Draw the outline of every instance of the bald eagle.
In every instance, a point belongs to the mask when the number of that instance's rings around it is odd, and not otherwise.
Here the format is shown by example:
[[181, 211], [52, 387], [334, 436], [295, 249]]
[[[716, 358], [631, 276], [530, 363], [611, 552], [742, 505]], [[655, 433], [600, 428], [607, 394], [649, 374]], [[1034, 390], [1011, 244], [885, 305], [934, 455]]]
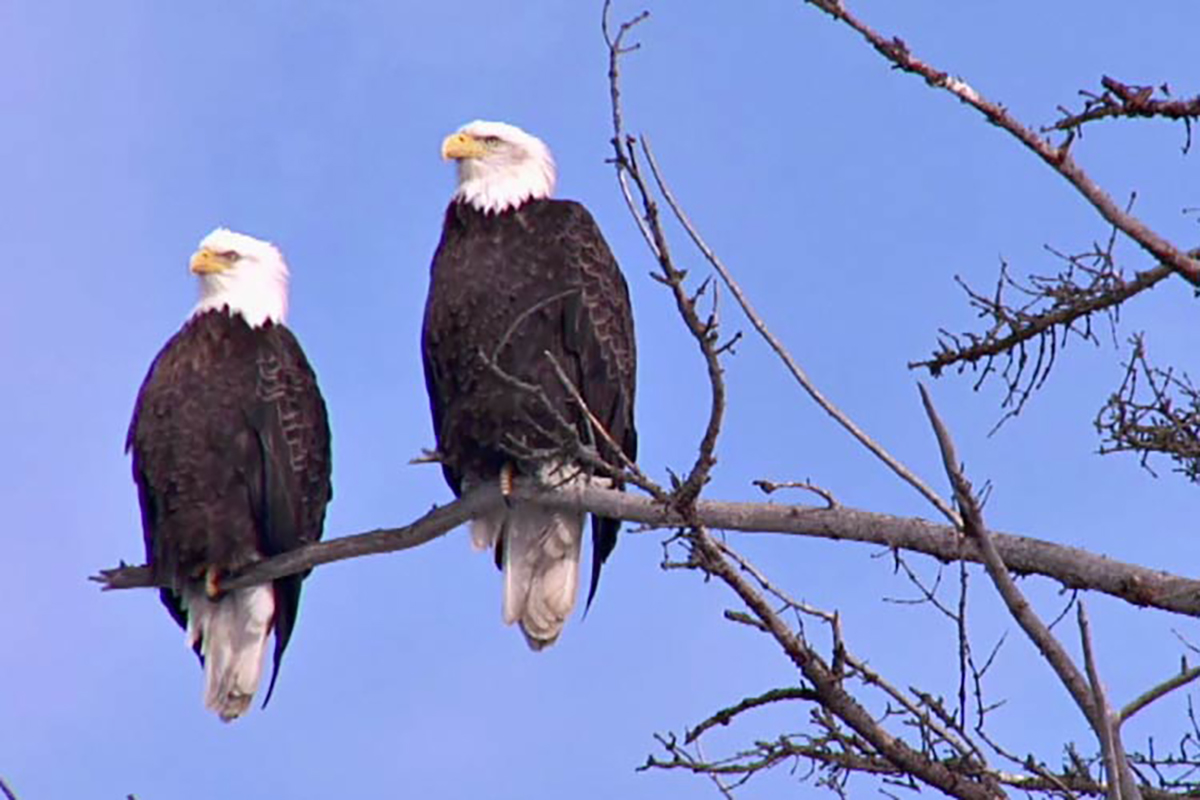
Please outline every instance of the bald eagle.
[[264, 706], [270, 695], [296, 619], [303, 575], [293, 575], [265, 584], [223, 592], [221, 578], [252, 563], [320, 539], [331, 490], [330, 438], [325, 407], [314, 373], [294, 336], [283, 323], [287, 304], [288, 269], [279, 251], [269, 243], [221, 228], [203, 239], [189, 266], [199, 280], [200, 299], [185, 324], [157, 354], [140, 389], [126, 443], [139, 496], [146, 556], [164, 603], [205, 667], [205, 705], [227, 722], [246, 712], [258, 687], [269, 633], [275, 633], [274, 666]]
[[[512, 125], [476, 120], [443, 140], [442, 157], [457, 161], [458, 187], [445, 213], [443, 229], [433, 261], [422, 335], [423, 361], [439, 456], [449, 486], [458, 496], [474, 486], [499, 480], [504, 491], [514, 474], [536, 477], [548, 485], [603, 479], [573, 459], [564, 444], [562, 419], [609, 464], [620, 466], [622, 456], [635, 459], [637, 447], [634, 413], [636, 357], [632, 314], [626, 282], [593, 217], [578, 202], [550, 199], [557, 171], [546, 144]], [[510, 500], [506, 507], [470, 524], [475, 549], [494, 547], [497, 565], [504, 571], [503, 618], [507, 625], [518, 621], [530, 647], [537, 651], [556, 641], [576, 601], [584, 514], [555, 511], [530, 503]], [[619, 520], [593, 516], [590, 605], [603, 563], [615, 546]], [[610, 438], [593, 429], [556, 372], [561, 367]]]

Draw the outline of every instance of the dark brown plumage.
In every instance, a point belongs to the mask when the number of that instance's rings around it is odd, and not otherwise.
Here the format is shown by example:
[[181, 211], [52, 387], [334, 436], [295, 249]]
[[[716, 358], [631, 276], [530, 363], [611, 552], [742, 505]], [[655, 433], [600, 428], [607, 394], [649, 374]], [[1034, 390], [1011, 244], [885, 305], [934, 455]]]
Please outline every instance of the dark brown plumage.
[[[285, 326], [268, 321], [256, 328], [226, 310], [210, 310], [191, 318], [157, 355], [140, 390], [127, 439], [141, 506], [146, 557], [157, 579], [173, 586], [160, 592], [163, 603], [181, 626], [187, 628], [187, 611], [181, 598], [185, 588], [202, 589], [209, 569], [219, 578], [256, 561], [320, 539], [326, 506], [332, 495], [330, 441], [326, 410], [313, 371], [294, 336]], [[264, 704], [269, 700], [281, 660], [295, 623], [303, 574], [274, 581], [274, 669]]]
[[[625, 280], [592, 217], [583, 206], [570, 200], [534, 199], [499, 213], [483, 212], [463, 200], [452, 201], [446, 211], [441, 239], [434, 257], [422, 339], [424, 367], [438, 447], [446, 480], [457, 495], [466, 483], [495, 481], [504, 462], [514, 462], [520, 472], [534, 472], [537, 460], [527, 455], [559, 445], [554, 418], [533, 395], [516, 388], [489, 368], [485, 356], [514, 378], [537, 386], [586, 441], [592, 441], [589, 426], [556, 375], [546, 352], [551, 353], [627, 457], [635, 459], [637, 450], [634, 410], [636, 356], [632, 314]], [[593, 517], [593, 569], [588, 604], [595, 593], [601, 566], [615, 545], [619, 521]], [[618, 455], [600, 439], [595, 441], [602, 458], [620, 466]]]

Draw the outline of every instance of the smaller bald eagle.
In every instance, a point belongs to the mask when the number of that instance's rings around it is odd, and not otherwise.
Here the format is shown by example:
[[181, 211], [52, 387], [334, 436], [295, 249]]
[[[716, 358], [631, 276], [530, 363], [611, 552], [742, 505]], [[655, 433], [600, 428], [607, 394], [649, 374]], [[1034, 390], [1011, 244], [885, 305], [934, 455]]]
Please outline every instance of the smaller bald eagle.
[[[633, 419], [636, 361], [633, 321], [626, 282], [593, 217], [578, 202], [551, 199], [556, 173], [551, 153], [542, 141], [506, 123], [475, 121], [443, 140], [442, 155], [458, 163], [458, 188], [445, 213], [442, 235], [433, 259], [422, 337], [423, 360], [436, 438], [446, 480], [457, 496], [477, 485], [500, 480], [502, 489], [514, 473], [536, 476], [549, 485], [602, 479], [564, 453], [561, 419], [612, 466], [636, 457], [637, 437]], [[537, 651], [556, 641], [575, 604], [584, 520], [583, 513], [552, 511], [534, 503], [510, 501], [505, 508], [471, 523], [472, 540], [477, 549], [492, 547], [504, 575], [503, 620], [519, 623], [529, 646]], [[602, 565], [615, 546], [619, 520], [592, 517], [592, 578], [587, 601], [593, 598]], [[558, 376], [560, 366], [616, 446], [595, 429]], [[530, 393], [512, 380], [538, 389]]]
[[189, 266], [199, 280], [200, 299], [187, 321], [156, 356], [140, 389], [126, 444], [140, 501], [146, 557], [156, 581], [171, 587], [160, 589], [160, 598], [205, 666], [205, 705], [229, 722], [246, 712], [259, 685], [269, 633], [275, 633], [274, 666], [264, 705], [270, 697], [296, 619], [303, 575], [293, 575], [262, 585], [223, 592], [221, 578], [260, 560], [320, 539], [326, 506], [331, 496], [330, 438], [326, 410], [314, 373], [293, 334], [284, 326], [289, 272], [280, 252], [272, 245], [243, 234], [218, 228], [202, 241]]

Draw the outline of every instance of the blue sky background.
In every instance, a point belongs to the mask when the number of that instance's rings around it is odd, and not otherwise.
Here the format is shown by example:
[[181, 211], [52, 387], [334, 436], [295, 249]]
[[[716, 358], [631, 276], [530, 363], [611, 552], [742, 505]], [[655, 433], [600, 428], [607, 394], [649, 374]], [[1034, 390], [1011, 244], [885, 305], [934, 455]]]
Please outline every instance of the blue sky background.
[[[731, 597], [692, 574], [659, 571], [661, 534], [623, 537], [589, 619], [573, 620], [557, 647], [537, 655], [500, 622], [500, 576], [459, 531], [416, 551], [326, 566], [314, 573], [271, 707], [227, 727], [201, 707], [201, 671], [154, 595], [146, 590], [101, 595], [85, 578], [100, 568], [143, 558], [136, 500], [122, 443], [145, 367], [195, 302], [186, 259], [208, 230], [223, 224], [279, 243], [293, 269], [291, 321], [318, 372], [334, 426], [334, 488], [327, 537], [406, 522], [451, 496], [436, 469], [406, 463], [432, 440], [417, 345], [428, 267], [454, 174], [438, 157], [440, 138], [470, 118], [506, 119], [546, 139], [560, 163], [559, 194], [590, 206], [629, 277], [639, 335], [642, 466], [656, 477], [691, 464], [707, 405], [702, 369], [617, 192], [610, 166], [606, 61], [597, 2], [342, 3], [2, 0], [0, 7], [0, 234], [5, 256], [0, 325], [4, 457], [0, 461], [0, 772], [26, 800], [69, 798], [343, 797], [632, 798], [714, 796], [709, 784], [680, 774], [636, 774], [658, 731], [679, 730], [724, 705], [795, 678], [770, 643], [719, 618]], [[801, 3], [616, 3], [619, 17], [653, 9], [624, 68], [629, 128], [649, 134], [675, 191], [774, 329], [830, 396], [938, 488], [945, 486], [907, 362], [928, 354], [939, 329], [974, 325], [953, 275], [989, 288], [1003, 257], [1018, 274], [1058, 270], [1042, 244], [1082, 251], [1108, 231], [1068, 185], [959, 103], [891, 70], [850, 33]], [[1195, 487], [1168, 473], [1156, 481], [1128, 457], [1097, 457], [1092, 417], [1122, 376], [1115, 351], [1072, 342], [1042, 393], [993, 438], [1001, 387], [948, 376], [931, 387], [974, 480], [991, 480], [990, 524], [1189, 574], [1200, 559]], [[1195, 1], [968, 4], [855, 2], [864, 17], [1032, 123], [1046, 123], [1103, 74], [1195, 94]], [[933, 512], [816, 410], [753, 336], [728, 363], [731, 405], [711, 497], [753, 499], [753, 478], [812, 478], [852, 506], [930, 517]], [[797, 596], [842, 613], [849, 646], [900, 684], [954, 691], [954, 631], [930, 609], [886, 602], [913, 593], [875, 548], [741, 535], [734, 541]], [[1137, 213], [1180, 245], [1196, 244], [1199, 166], [1177, 125], [1121, 122], [1091, 127], [1074, 153], [1121, 202], [1137, 190]], [[979, 651], [1010, 634], [988, 680], [995, 736], [1015, 750], [1056, 759], [1066, 737], [1094, 747], [1069, 700], [977, 576], [972, 610]], [[1175, 669], [1193, 622], [1089, 597], [1104, 678], [1118, 704]], [[1147, 328], [1153, 358], [1198, 372], [1196, 299], [1176, 280], [1125, 308], [1120, 335]], [[1185, 723], [1182, 693], [1127, 727], [1131, 750], [1152, 733], [1173, 742]], [[805, 726], [799, 706], [714, 735], [713, 748]], [[744, 797], [809, 796], [818, 792], [784, 771], [748, 785]], [[1062, 604], [1051, 584], [1022, 582], [1047, 614]], [[1127, 268], [1149, 266], [1141, 252], [1120, 246]], [[681, 263], [705, 270], [678, 239]], [[728, 331], [745, 325], [727, 306]]]

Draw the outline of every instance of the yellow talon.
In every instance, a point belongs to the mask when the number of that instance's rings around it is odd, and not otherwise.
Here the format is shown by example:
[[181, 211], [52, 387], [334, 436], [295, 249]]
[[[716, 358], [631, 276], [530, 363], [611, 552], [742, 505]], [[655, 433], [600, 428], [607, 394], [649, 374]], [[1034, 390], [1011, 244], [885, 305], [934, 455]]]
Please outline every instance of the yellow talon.
[[513, 493], [514, 469], [511, 462], [505, 462], [500, 470], [499, 479], [499, 485], [502, 496], [506, 499]]
[[205, 592], [209, 599], [214, 601], [220, 596], [219, 579], [217, 569], [211, 566], [207, 570], [205, 576]]

